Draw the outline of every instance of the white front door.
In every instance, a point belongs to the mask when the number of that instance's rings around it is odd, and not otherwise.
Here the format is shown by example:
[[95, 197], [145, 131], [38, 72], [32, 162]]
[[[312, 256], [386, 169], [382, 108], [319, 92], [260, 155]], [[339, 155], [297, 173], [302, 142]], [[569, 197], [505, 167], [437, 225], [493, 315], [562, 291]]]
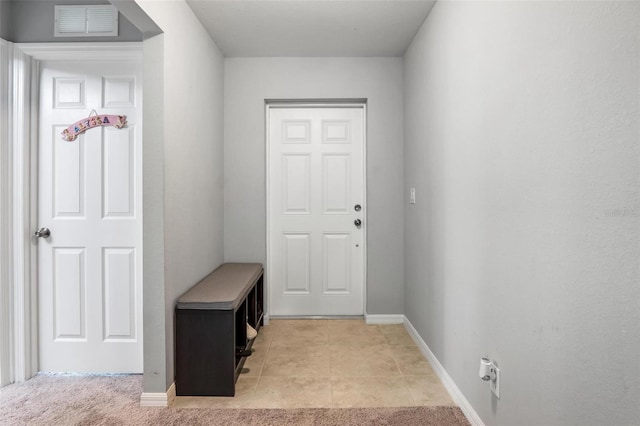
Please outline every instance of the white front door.
[[[39, 371], [139, 373], [143, 370], [142, 334], [142, 133], [141, 64], [127, 61], [97, 62], [50, 61], [41, 63], [39, 123], [38, 206], [39, 226], [49, 228], [50, 238], [38, 238]], [[125, 128], [93, 127], [71, 142], [62, 139], [61, 132], [76, 121], [89, 116], [92, 109], [101, 114], [126, 115], [128, 124]]]
[[268, 110], [268, 213], [269, 217], [268, 256], [269, 314], [275, 316], [363, 315], [364, 311], [364, 260], [365, 256], [364, 219], [364, 107], [286, 107], [270, 106]]

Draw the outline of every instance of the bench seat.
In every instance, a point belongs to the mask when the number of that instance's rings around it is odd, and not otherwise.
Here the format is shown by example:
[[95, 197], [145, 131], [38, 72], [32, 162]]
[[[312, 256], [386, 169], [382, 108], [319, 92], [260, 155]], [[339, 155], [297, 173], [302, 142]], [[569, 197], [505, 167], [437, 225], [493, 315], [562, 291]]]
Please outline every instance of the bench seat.
[[176, 309], [215, 310], [236, 310], [245, 298], [262, 273], [263, 268], [261, 263], [225, 263], [203, 279], [178, 299]]

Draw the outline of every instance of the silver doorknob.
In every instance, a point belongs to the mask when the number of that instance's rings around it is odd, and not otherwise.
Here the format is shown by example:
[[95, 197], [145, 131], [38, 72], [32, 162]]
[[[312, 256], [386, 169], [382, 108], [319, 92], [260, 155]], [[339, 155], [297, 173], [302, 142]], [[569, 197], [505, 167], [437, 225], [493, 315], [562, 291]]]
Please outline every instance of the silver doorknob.
[[356, 227], [360, 227], [362, 225], [362, 221], [360, 219], [356, 219], [355, 218], [354, 223]]
[[49, 238], [51, 235], [51, 233], [49, 229], [45, 227], [41, 228], [40, 228], [35, 231], [34, 235], [39, 238]]

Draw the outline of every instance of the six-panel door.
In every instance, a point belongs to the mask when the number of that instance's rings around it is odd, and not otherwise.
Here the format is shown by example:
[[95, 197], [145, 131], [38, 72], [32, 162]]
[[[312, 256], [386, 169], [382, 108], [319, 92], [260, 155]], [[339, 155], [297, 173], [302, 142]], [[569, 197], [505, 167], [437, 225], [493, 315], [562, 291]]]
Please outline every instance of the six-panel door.
[[[269, 178], [268, 212], [269, 216], [269, 263], [268, 267], [270, 295], [269, 315], [292, 315], [303, 316], [326, 315], [363, 315], [364, 259], [364, 110], [360, 107], [307, 107], [291, 108], [269, 107]], [[356, 227], [355, 220], [359, 220], [363, 223]]]
[[[142, 372], [142, 221], [141, 64], [122, 62], [50, 62], [41, 63], [39, 146], [39, 226], [50, 228], [50, 238], [38, 238], [39, 324], [39, 370], [44, 371], [110, 372]], [[93, 108], [99, 114], [127, 115], [128, 124], [125, 128], [93, 127], [73, 141], [64, 141], [60, 134], [67, 126], [89, 115]]]

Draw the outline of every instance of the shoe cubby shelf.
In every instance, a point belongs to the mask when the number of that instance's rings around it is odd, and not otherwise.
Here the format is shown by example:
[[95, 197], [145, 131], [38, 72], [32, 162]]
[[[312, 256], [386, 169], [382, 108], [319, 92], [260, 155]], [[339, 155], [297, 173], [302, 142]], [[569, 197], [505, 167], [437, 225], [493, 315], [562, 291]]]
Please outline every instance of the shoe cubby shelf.
[[253, 340], [247, 338], [247, 324], [259, 331], [263, 323], [263, 302], [264, 298], [263, 269], [262, 264], [248, 263], [225, 263], [194, 286], [178, 299], [175, 310], [175, 372], [176, 394], [180, 396], [235, 396], [235, 384], [243, 366], [246, 356], [250, 355]]

